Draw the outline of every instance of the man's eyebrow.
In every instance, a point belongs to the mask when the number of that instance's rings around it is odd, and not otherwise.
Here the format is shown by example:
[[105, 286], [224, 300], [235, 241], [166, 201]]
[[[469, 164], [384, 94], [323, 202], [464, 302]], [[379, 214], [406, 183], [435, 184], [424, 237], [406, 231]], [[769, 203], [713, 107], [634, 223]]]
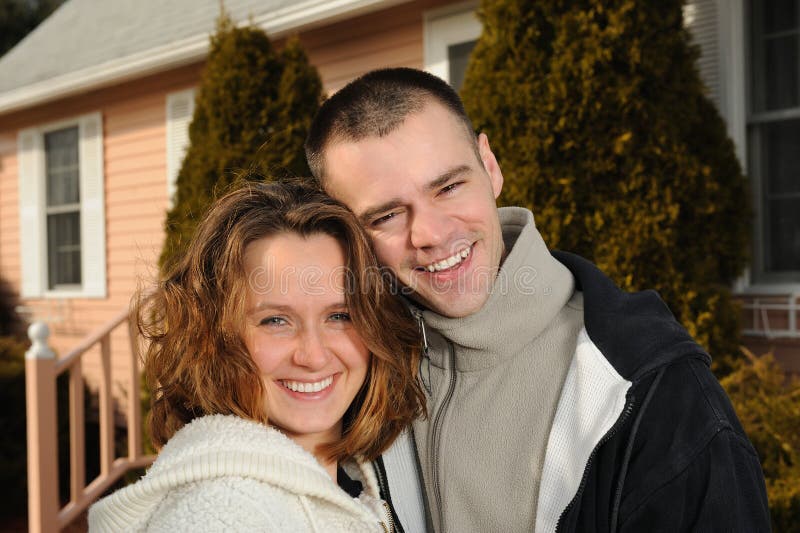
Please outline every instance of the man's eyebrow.
[[[454, 178], [470, 170], [469, 165], [459, 165], [446, 171], [429, 182], [425, 187], [426, 190], [431, 191], [441, 187]], [[399, 198], [393, 198], [384, 203], [366, 210], [357, 217], [364, 226], [368, 225], [372, 218], [379, 214], [389, 211], [403, 204]]]

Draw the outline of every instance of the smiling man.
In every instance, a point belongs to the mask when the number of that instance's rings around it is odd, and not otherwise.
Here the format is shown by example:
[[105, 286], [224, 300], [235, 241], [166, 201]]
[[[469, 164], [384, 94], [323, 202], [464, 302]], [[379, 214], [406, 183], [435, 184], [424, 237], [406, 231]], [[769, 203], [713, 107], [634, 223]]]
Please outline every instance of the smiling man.
[[407, 530], [466, 531], [769, 531], [769, 520], [764, 483], [758, 459], [724, 393], [708, 369], [709, 358], [678, 323], [655, 293], [625, 294], [591, 264], [575, 255], [548, 252], [527, 209], [495, 207], [504, 179], [485, 134], [475, 135], [458, 96], [446, 83], [424, 72], [402, 68], [374, 71], [350, 83], [324, 103], [313, 124], [305, 147], [312, 172], [325, 189], [353, 210], [371, 236], [379, 261], [391, 271], [406, 294], [422, 328], [426, 355], [419, 373], [428, 394], [428, 417], [414, 425], [413, 446], [402, 440], [383, 457], [390, 498]]

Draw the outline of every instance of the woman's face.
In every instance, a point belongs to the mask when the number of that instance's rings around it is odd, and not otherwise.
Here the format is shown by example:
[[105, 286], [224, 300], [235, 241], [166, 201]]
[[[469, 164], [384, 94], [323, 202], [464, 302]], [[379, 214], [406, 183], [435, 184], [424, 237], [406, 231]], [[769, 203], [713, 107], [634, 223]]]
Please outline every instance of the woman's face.
[[341, 420], [365, 380], [371, 355], [353, 326], [345, 300], [344, 284], [345, 264], [342, 248], [330, 235], [318, 234], [305, 238], [293, 233], [283, 233], [252, 242], [245, 250], [245, 268], [248, 275], [244, 341], [260, 372], [266, 388], [266, 407], [270, 423], [278, 427], [307, 449], [313, 449], [317, 444], [337, 440], [341, 435]]

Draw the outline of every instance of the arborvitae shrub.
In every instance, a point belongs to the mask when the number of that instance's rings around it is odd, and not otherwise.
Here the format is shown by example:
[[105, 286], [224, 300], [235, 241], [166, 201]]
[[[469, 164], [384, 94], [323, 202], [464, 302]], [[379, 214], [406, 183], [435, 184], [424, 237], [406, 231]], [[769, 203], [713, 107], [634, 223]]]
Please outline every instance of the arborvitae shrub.
[[759, 358], [745, 351], [748, 359], [736, 362], [737, 369], [721, 380], [748, 435], [758, 451], [766, 480], [773, 530], [777, 532], [800, 532], [800, 430], [800, 381], [795, 377], [789, 379], [769, 353]]
[[160, 260], [162, 267], [181, 255], [197, 225], [218, 192], [229, 190], [238, 181], [246, 179], [265, 179], [279, 174], [308, 175], [303, 143], [312, 119], [322, 99], [322, 82], [296, 38], [290, 39], [281, 51], [275, 50], [265, 32], [255, 27], [236, 28], [224, 15], [219, 21], [216, 34], [211, 37], [211, 46], [201, 81], [193, 118], [189, 128], [190, 144], [178, 175], [174, 206], [167, 214], [165, 243]]
[[484, 0], [478, 13], [485, 28], [472, 54], [462, 93], [468, 112], [478, 130], [486, 132], [506, 177], [500, 203], [529, 207], [534, 213], [537, 225], [550, 247], [576, 252], [592, 260], [626, 290], [657, 289], [679, 319], [715, 359], [715, 370], [724, 373], [739, 350], [738, 310], [728, 289], [746, 264], [750, 215], [746, 182], [720, 116], [704, 92], [695, 63], [699, 54], [682, 23], [681, 0], [588, 0], [569, 2], [550, 0]]

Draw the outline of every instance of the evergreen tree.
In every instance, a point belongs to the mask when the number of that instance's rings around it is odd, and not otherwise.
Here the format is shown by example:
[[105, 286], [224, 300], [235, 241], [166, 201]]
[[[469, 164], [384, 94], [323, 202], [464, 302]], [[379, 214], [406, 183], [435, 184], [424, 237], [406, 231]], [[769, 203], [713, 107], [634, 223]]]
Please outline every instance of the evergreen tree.
[[728, 289], [746, 264], [750, 215], [746, 183], [720, 115], [706, 96], [695, 64], [699, 53], [683, 25], [681, 0], [571, 0], [483, 0], [479, 13], [484, 29], [470, 60], [462, 95], [476, 129], [487, 133], [506, 177], [501, 203], [529, 207], [534, 213], [537, 225], [550, 247], [575, 252], [589, 258], [626, 290], [655, 288], [694, 337], [711, 351], [718, 372], [726, 372], [739, 349], [739, 313]]
[[222, 16], [211, 42], [210, 51], [202, 77], [194, 114], [189, 130], [190, 145], [178, 175], [174, 206], [167, 214], [165, 242], [160, 261], [162, 268], [181, 254], [202, 217], [218, 192], [225, 191], [244, 179], [266, 179], [282, 174], [308, 176], [303, 143], [312, 119], [322, 99], [322, 85], [319, 76], [296, 39], [290, 39], [281, 51], [276, 51], [263, 31], [254, 27], [236, 28], [228, 17]]

